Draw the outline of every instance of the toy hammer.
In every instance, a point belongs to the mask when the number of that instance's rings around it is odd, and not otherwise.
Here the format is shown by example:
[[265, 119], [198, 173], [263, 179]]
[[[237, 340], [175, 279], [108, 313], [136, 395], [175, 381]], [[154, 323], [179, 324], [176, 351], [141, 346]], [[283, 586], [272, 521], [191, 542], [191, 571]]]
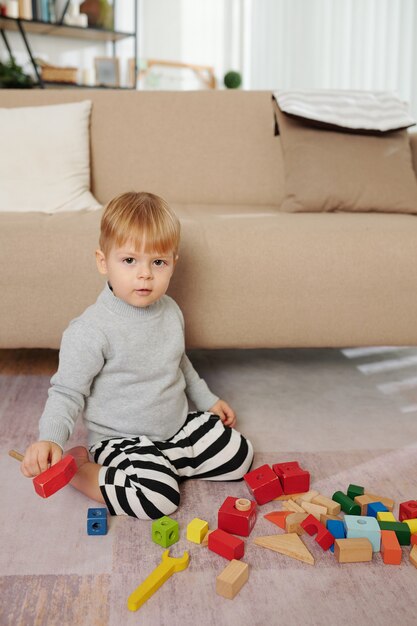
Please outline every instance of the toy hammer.
[[128, 597], [128, 609], [132, 611], [139, 609], [172, 574], [176, 572], [181, 571], [187, 568], [189, 563], [189, 555], [186, 550], [183, 556], [179, 558], [169, 557], [169, 548], [162, 553], [162, 562], [134, 592]]
[[[33, 479], [33, 483], [36, 493], [42, 497], [47, 498], [69, 483], [77, 471], [77, 467], [76, 462], [73, 456], [67, 455], [57, 463], [40, 474]], [[14, 450], [10, 450], [8, 455], [20, 461], [23, 461], [24, 456]]]

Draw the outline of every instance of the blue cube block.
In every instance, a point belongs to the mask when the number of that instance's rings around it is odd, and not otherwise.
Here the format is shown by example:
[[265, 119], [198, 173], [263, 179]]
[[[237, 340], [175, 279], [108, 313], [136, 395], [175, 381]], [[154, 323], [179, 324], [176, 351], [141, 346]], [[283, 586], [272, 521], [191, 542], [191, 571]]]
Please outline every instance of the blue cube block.
[[107, 535], [107, 508], [89, 508], [87, 518], [87, 531], [88, 535]]
[[372, 502], [374, 503], [369, 503], [367, 506], [367, 516], [376, 518], [378, 512], [388, 512], [389, 510], [385, 505], [380, 502]]
[[[342, 520], [327, 520], [326, 526], [329, 531], [336, 539], [341, 538], [345, 538], [346, 536], [345, 528], [344, 524]], [[330, 551], [334, 553], [334, 544], [330, 547]]]

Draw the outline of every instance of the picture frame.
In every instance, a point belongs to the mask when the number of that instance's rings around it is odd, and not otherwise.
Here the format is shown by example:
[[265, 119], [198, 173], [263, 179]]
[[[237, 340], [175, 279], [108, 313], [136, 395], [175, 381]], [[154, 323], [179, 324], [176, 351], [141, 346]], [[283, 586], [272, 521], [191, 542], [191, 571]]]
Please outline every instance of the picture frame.
[[95, 67], [95, 82], [96, 86], [111, 87], [120, 87], [120, 63], [118, 57], [97, 57], [94, 59]]

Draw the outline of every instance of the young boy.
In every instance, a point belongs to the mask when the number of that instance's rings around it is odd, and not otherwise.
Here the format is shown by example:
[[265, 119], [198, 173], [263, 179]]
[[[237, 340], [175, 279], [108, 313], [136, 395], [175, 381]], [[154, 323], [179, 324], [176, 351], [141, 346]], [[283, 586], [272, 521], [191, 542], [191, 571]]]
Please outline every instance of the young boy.
[[[40, 440], [27, 449], [22, 465], [22, 473], [29, 478], [35, 476], [60, 460], [66, 443], [81, 411], [88, 430], [91, 462], [87, 448], [77, 447], [68, 451], [76, 458], [78, 471], [70, 483], [89, 497], [106, 504], [111, 515], [128, 515], [143, 519], [152, 519], [173, 513], [180, 503], [179, 483], [186, 478], [214, 480], [240, 480], [251, 466], [253, 455], [252, 444], [235, 430], [236, 417], [230, 406], [213, 394], [194, 369], [185, 352], [183, 315], [174, 300], [165, 294], [178, 259], [180, 228], [178, 219], [164, 200], [152, 194], [131, 192], [120, 195], [110, 202], [103, 213], [99, 245], [96, 255], [98, 271], [107, 277], [107, 284], [95, 303], [70, 323], [62, 338], [58, 370], [52, 378], [47, 402], [40, 420]], [[187, 396], [194, 402], [197, 412], [188, 413]]]

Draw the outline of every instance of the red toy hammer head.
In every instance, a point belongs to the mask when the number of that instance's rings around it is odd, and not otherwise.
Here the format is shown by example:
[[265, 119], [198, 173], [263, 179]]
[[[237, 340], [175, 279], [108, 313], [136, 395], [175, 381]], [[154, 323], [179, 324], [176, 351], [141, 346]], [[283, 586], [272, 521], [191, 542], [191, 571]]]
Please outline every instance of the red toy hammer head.
[[[46, 498], [52, 495], [70, 482], [77, 471], [77, 467], [75, 459], [71, 455], [67, 455], [57, 463], [34, 478], [33, 482], [36, 493], [42, 497]], [[17, 460], [22, 461], [24, 457], [19, 453], [13, 450], [8, 454]]]

